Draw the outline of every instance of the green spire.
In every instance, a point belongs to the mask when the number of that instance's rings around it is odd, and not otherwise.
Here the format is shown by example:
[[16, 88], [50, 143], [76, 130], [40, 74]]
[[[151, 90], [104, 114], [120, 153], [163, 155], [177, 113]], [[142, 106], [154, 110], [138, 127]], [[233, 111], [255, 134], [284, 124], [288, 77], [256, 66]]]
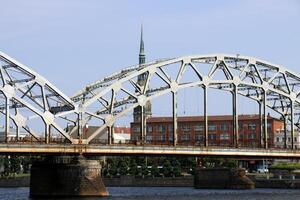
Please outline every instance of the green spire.
[[145, 55], [144, 48], [143, 33], [143, 25], [141, 25], [141, 31], [140, 46], [139, 60], [139, 64], [141, 64], [145, 63]]

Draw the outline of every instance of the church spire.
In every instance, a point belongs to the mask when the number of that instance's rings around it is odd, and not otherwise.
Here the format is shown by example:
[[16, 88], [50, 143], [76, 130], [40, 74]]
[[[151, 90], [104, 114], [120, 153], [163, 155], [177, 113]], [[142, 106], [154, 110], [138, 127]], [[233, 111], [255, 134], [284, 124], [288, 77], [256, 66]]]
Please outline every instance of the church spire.
[[140, 45], [139, 60], [139, 64], [141, 64], [145, 63], [145, 55], [144, 48], [143, 33], [143, 25], [141, 25], [141, 32]]

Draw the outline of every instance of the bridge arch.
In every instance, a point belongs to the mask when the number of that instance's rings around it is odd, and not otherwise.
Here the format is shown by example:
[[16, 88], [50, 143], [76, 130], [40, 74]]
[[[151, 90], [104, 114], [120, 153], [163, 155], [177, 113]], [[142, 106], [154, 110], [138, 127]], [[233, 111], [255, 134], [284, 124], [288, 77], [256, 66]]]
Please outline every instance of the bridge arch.
[[[300, 79], [300, 75], [287, 69], [282, 66], [270, 63], [266, 61], [247, 56], [220, 54], [212, 54], [210, 55], [186, 56], [170, 59], [159, 60], [144, 64], [130, 67], [122, 70], [112, 75], [88, 85], [83, 89], [76, 93], [71, 99], [80, 105], [82, 118], [81, 125], [82, 126], [93, 118], [101, 120], [102, 124], [92, 135], [84, 139], [82, 143], [89, 143], [102, 131], [106, 128], [110, 128], [114, 123], [116, 119], [127, 113], [132, 111], [135, 106], [144, 106], [146, 102], [171, 92], [173, 101], [173, 119], [174, 127], [176, 127], [177, 110], [176, 105], [176, 97], [177, 91], [189, 87], [202, 87], [204, 91], [204, 103], [207, 99], [207, 88], [219, 89], [231, 92], [233, 96], [234, 138], [234, 142], [238, 147], [238, 129], [237, 98], [238, 94], [257, 101], [260, 106], [262, 121], [264, 125], [264, 137], [267, 138], [267, 119], [266, 108], [268, 107], [281, 115], [285, 121], [291, 121], [291, 131], [293, 137], [294, 131], [294, 126], [299, 127]], [[181, 81], [187, 68], [192, 70], [197, 79]], [[151, 87], [151, 81], [154, 77], [160, 79], [164, 84], [155, 87]], [[142, 75], [146, 76], [146, 81], [143, 86], [139, 84], [137, 77]], [[205, 134], [207, 138], [207, 109], [204, 110], [205, 122]], [[141, 120], [142, 136], [145, 134], [145, 123]], [[101, 106], [96, 110], [91, 109], [96, 103]], [[174, 128], [174, 144], [176, 144], [176, 128]], [[117, 98], [118, 93], [123, 93], [122, 98]], [[174, 74], [175, 65], [179, 66]], [[265, 139], [264, 145], [267, 149], [267, 142]], [[166, 68], [172, 69], [168, 73]], [[221, 75], [223, 79], [216, 75]], [[144, 119], [142, 115], [140, 119]]]
[[[65, 130], [64, 127], [55, 122], [56, 118], [60, 118], [69, 113], [77, 112], [77, 107], [72, 100], [53, 85], [46, 79], [26, 66], [11, 57], [0, 51], [0, 113], [5, 117], [5, 140], [13, 133], [16, 141], [20, 140], [20, 132], [23, 131], [27, 132], [33, 137], [40, 142], [49, 143], [51, 132], [56, 131], [70, 143], [77, 143]], [[42, 126], [42, 133], [35, 130], [36, 126]], [[30, 122], [38, 119], [39, 121], [32, 124]], [[11, 128], [14, 124], [16, 130], [12, 131]]]

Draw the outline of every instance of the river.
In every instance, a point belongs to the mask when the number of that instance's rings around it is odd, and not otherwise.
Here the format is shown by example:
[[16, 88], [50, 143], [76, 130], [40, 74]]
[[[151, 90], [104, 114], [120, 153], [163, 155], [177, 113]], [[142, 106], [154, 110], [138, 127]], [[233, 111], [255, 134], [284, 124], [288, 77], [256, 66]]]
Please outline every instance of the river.
[[[240, 199], [247, 200], [254, 200], [258, 199], [271, 200], [293, 200], [300, 199], [300, 190], [286, 189], [264, 189], [242, 190], [214, 190], [198, 189], [183, 187], [166, 187], [162, 188], [156, 187], [108, 187], [108, 191], [110, 192], [110, 197], [95, 198], [97, 197], [89, 198], [84, 198], [84, 200], [94, 200], [98, 199], [105, 200], [205, 200], [220, 200], [218, 199], [227, 200], [236, 200]], [[0, 188], [0, 200], [29, 200], [29, 188]], [[77, 199], [75, 198], [66, 198], [69, 199]]]

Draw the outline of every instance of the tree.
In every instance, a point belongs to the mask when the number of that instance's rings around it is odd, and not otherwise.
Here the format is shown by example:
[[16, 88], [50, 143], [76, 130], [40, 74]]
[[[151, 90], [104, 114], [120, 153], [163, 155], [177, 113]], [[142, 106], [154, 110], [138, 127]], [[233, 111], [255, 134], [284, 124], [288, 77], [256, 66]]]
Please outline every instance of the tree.
[[141, 168], [142, 168], [142, 175], [143, 177], [148, 175], [149, 173], [149, 172], [147, 167], [144, 163]]
[[154, 177], [159, 177], [160, 173], [159, 172], [158, 166], [155, 164], [153, 165], [152, 166], [151, 171], [151, 175]]
[[180, 165], [179, 161], [175, 160], [173, 163], [173, 167], [174, 165], [173, 170], [173, 171], [172, 175], [176, 177], [182, 176], [181, 175], [181, 163]]
[[229, 159], [225, 159], [223, 165], [223, 166], [228, 168], [233, 169], [238, 167], [238, 161], [237, 160]]
[[10, 158], [10, 162], [11, 172], [12, 173], [15, 175], [15, 174], [20, 173], [21, 169], [21, 161], [19, 157], [15, 156], [14, 156]]
[[127, 175], [128, 167], [128, 166], [125, 160], [122, 160], [120, 161], [118, 167], [119, 165], [119, 171], [120, 175]]
[[116, 176], [117, 174], [117, 169], [115, 164], [114, 163], [110, 163], [108, 167], [108, 173], [112, 176]]
[[163, 175], [166, 177], [170, 177], [172, 175], [173, 171], [170, 161], [166, 159], [163, 164]]
[[130, 161], [130, 165], [129, 169], [130, 167], [129, 171], [130, 175], [134, 176], [137, 175], [137, 165], [135, 159], [131, 159]]

